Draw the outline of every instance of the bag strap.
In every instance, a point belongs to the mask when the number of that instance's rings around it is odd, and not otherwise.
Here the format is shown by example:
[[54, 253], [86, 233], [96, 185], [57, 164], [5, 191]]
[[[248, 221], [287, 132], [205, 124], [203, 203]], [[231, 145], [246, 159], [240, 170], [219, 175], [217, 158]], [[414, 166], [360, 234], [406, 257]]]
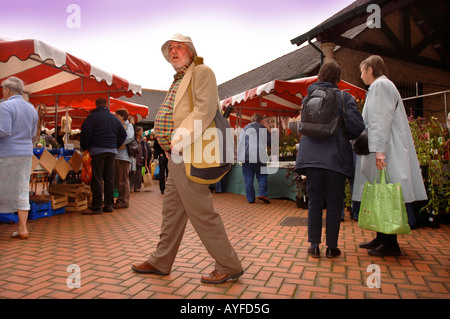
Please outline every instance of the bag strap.
[[386, 168], [384, 168], [382, 169], [377, 171], [377, 173], [373, 184], [375, 184], [377, 181], [379, 175], [380, 177], [380, 184], [386, 184], [386, 179], [388, 185], [390, 183], [389, 178], [387, 173]]
[[189, 83], [188, 88], [189, 95], [190, 105], [190, 111], [192, 112], [194, 107], [193, 100], [192, 96], [191, 83]]
[[345, 134], [346, 128], [346, 117], [345, 119], [346, 112], [346, 108], [344, 98], [343, 90], [338, 89], [336, 90], [339, 90], [340, 94], [342, 109], [343, 116], [342, 117], [342, 122], [340, 123], [344, 123], [341, 126], [341, 131], [344, 138], [347, 142], [347, 147], [351, 150], [353, 150], [352, 146]]

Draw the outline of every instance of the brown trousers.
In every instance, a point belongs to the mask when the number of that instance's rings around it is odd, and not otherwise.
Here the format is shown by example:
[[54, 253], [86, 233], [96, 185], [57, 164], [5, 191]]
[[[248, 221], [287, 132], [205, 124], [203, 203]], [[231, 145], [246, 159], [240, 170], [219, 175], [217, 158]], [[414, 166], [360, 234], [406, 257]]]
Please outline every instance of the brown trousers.
[[228, 274], [234, 274], [242, 271], [242, 266], [235, 251], [231, 245], [226, 233], [225, 227], [219, 214], [213, 209], [212, 200], [212, 196], [208, 186], [195, 183], [189, 180], [185, 174], [184, 163], [176, 164], [169, 158], [168, 163], [169, 176], [166, 185], [166, 189], [163, 201], [163, 219], [161, 228], [160, 239], [156, 249], [148, 259], [149, 263], [159, 270], [166, 273], [170, 273], [174, 261], [184, 234], [185, 229], [188, 219], [189, 219], [203, 244], [215, 261], [215, 269]]
[[119, 195], [117, 199], [116, 204], [128, 207], [130, 198], [130, 184], [129, 180], [130, 164], [128, 161], [115, 159], [114, 168], [115, 187], [117, 188]]

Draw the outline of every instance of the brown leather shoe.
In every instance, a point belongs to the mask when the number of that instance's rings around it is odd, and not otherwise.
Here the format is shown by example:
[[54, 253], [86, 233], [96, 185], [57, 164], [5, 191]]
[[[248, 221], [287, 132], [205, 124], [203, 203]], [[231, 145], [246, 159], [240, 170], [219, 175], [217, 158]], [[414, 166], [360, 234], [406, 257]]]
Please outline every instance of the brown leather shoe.
[[169, 274], [164, 273], [160, 271], [154, 267], [147, 261], [144, 262], [139, 264], [133, 264], [131, 268], [136, 272], [144, 274], [154, 274], [164, 276]]
[[209, 274], [210, 275], [202, 276], [201, 281], [202, 283], [211, 284], [218, 284], [223, 283], [229, 280], [237, 280], [239, 277], [243, 275], [244, 271], [242, 270], [241, 272], [234, 274], [227, 274], [223, 273], [218, 270], [214, 270], [214, 271]]
[[81, 214], [86, 215], [98, 215], [103, 213], [100, 211], [93, 210], [89, 208], [87, 209], [84, 210], [84, 212], [83, 210]]

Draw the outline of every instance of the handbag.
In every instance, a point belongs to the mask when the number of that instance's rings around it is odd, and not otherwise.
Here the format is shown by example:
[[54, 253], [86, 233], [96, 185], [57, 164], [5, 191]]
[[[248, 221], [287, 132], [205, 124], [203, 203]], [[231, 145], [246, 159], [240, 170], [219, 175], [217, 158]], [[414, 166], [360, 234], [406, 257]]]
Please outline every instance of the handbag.
[[[192, 181], [199, 184], [214, 184], [221, 180], [231, 168], [231, 163], [226, 162], [227, 154], [234, 152], [230, 147], [235, 144], [230, 140], [234, 138], [227, 129], [231, 127], [227, 119], [222, 114], [218, 108], [216, 114], [213, 120], [203, 133], [201, 137], [183, 151], [183, 156], [185, 160], [185, 171], [188, 178]], [[210, 154], [213, 156], [206, 161], [204, 157], [206, 147], [210, 148], [210, 143], [214, 143], [214, 154]], [[191, 110], [193, 110], [193, 102], [191, 88], [189, 83], [189, 94]], [[204, 137], [206, 131], [210, 136]], [[198, 161], [199, 157], [203, 160]], [[211, 140], [211, 142], [204, 142]]]
[[353, 151], [358, 155], [367, 155], [371, 152], [369, 152], [368, 141], [368, 132], [369, 131], [365, 130], [361, 133], [361, 135], [351, 142], [351, 143], [353, 147]]
[[134, 140], [127, 144], [126, 145], [127, 151], [129, 156], [134, 157], [139, 153], [139, 143], [135, 138]]
[[[365, 183], [360, 207], [358, 223], [359, 227], [365, 229], [387, 234], [410, 234], [411, 230], [408, 221], [406, 207], [403, 198], [402, 189], [400, 183], [391, 184], [386, 182], [386, 169], [378, 171], [377, 175], [373, 183], [367, 182]], [[378, 175], [380, 175], [380, 182], [377, 182]]]
[[148, 167], [143, 167], [142, 173], [144, 186], [146, 187], [148, 186], [152, 186], [153, 184], [151, 173]]

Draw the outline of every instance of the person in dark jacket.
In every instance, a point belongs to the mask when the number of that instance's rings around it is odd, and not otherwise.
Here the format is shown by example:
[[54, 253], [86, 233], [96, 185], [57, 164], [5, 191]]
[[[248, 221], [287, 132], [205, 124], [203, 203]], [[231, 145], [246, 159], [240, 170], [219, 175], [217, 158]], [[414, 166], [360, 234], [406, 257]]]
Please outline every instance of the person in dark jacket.
[[[91, 164], [92, 166], [92, 172], [91, 189], [93, 198], [90, 208], [81, 213], [87, 215], [101, 214], [104, 201], [103, 212], [112, 212], [114, 203], [114, 161], [115, 157], [118, 153], [118, 149], [124, 142], [127, 136], [126, 131], [120, 121], [115, 115], [111, 114], [104, 98], [100, 98], [96, 100], [96, 107], [82, 124], [80, 138], [80, 147], [82, 151], [88, 150], [92, 158]], [[104, 185], [104, 195], [102, 189], [102, 181]]]
[[[329, 137], [314, 138], [303, 135], [300, 140], [295, 169], [298, 173], [307, 176], [306, 188], [308, 199], [308, 240], [311, 244], [308, 253], [315, 258], [320, 258], [319, 246], [322, 235], [322, 213], [325, 199], [327, 204], [326, 223], [326, 241], [327, 247], [326, 258], [335, 258], [342, 252], [337, 248], [342, 208], [343, 210], [345, 184], [346, 178], [354, 176], [353, 150], [349, 141], [359, 136], [365, 128], [362, 117], [357, 108], [355, 99], [349, 93], [337, 91], [335, 100], [340, 111], [342, 127], [337, 133]], [[336, 62], [327, 62], [321, 68], [318, 75], [318, 82], [311, 84], [308, 88], [308, 94], [318, 87], [338, 88], [337, 84], [340, 80], [341, 70]], [[345, 113], [342, 111], [345, 106]]]
[[168, 160], [164, 151], [161, 147], [156, 139], [155, 138], [153, 146], [155, 157], [159, 158], [158, 159], [159, 171], [159, 185], [161, 193], [162, 194], [164, 194], [165, 188], [165, 183], [168, 176]]
[[134, 188], [134, 192], [140, 192], [143, 179], [142, 174], [142, 167], [148, 167], [149, 163], [150, 163], [151, 153], [149, 155], [148, 148], [148, 144], [143, 136], [143, 128], [140, 126], [135, 126], [135, 138], [139, 145], [139, 152], [136, 156], [136, 170], [132, 177], [131, 182], [131, 187]]

